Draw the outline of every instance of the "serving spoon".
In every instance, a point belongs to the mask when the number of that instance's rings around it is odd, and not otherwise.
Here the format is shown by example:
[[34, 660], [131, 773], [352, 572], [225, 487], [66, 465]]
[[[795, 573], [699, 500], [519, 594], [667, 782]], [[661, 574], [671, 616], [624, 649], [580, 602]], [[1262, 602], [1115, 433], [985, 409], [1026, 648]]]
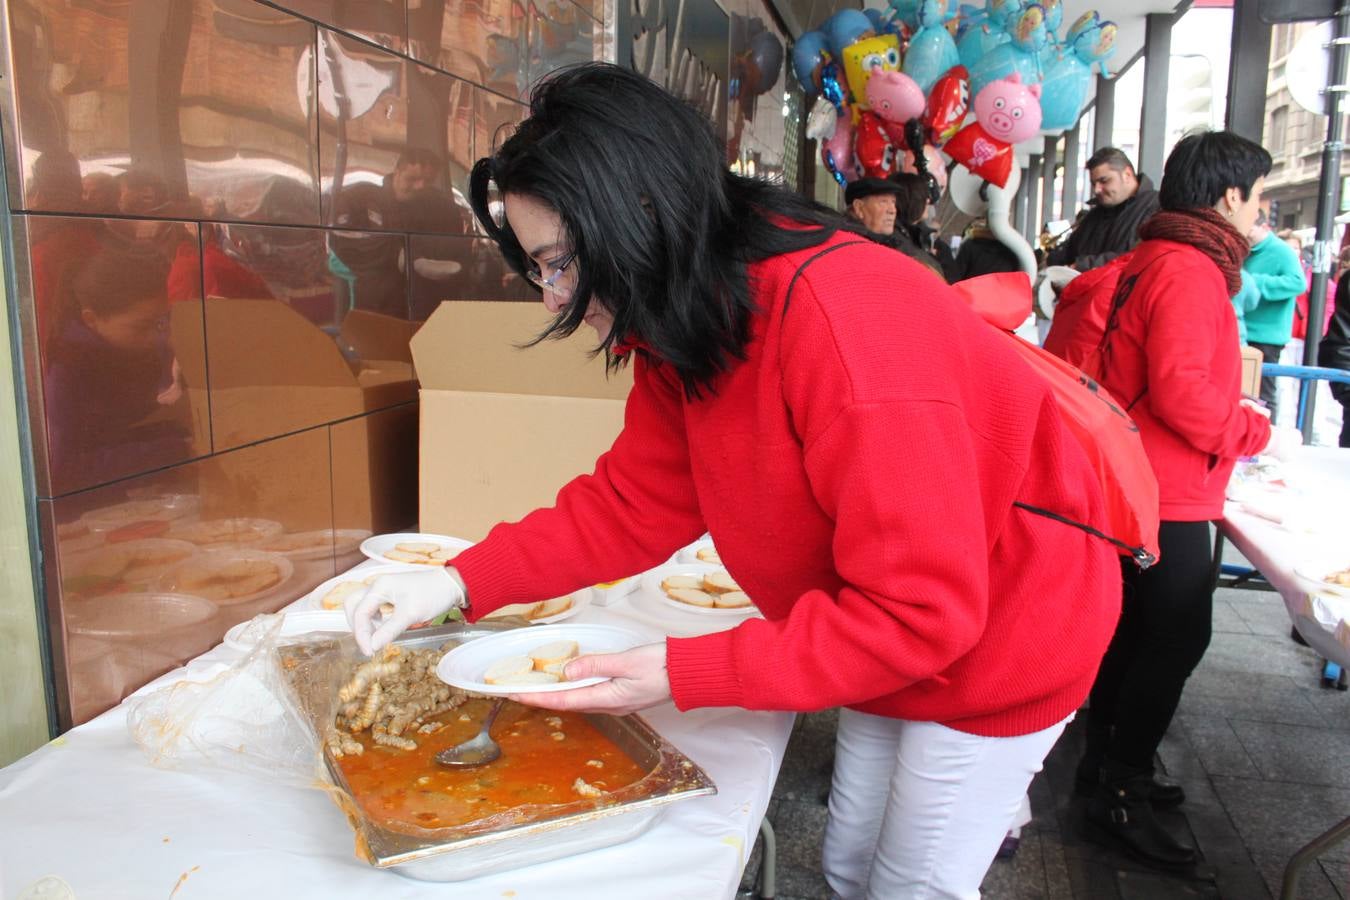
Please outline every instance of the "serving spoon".
[[450, 767], [471, 767], [487, 764], [501, 756], [501, 748], [491, 737], [490, 730], [495, 719], [507, 699], [501, 696], [495, 700], [484, 721], [479, 732], [475, 737], [436, 753], [435, 762]]

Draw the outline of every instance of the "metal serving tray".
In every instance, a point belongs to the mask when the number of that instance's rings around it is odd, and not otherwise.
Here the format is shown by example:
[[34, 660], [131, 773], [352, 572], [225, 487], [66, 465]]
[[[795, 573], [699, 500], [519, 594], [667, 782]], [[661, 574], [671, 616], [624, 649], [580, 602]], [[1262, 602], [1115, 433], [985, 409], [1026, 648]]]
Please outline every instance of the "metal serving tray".
[[[716, 786], [703, 771], [638, 716], [587, 715], [588, 720], [648, 773], [638, 782], [613, 793], [614, 804], [575, 812], [555, 807], [536, 807], [525, 820], [483, 830], [470, 824], [461, 829], [447, 829], [430, 841], [391, 830], [369, 820], [355, 801], [338, 764], [325, 751], [325, 764], [335, 786], [334, 798], [357, 833], [357, 853], [373, 865], [415, 879], [430, 881], [460, 881], [573, 855], [631, 840], [649, 829], [666, 806], [676, 801], [716, 793]], [[519, 626], [510, 620], [472, 625], [457, 623], [412, 631], [395, 642], [409, 649], [438, 647], [450, 640], [466, 641]], [[302, 710], [308, 715], [318, 735], [323, 733], [330, 702], [314, 695], [319, 688], [291, 679], [290, 685]], [[297, 662], [311, 663], [324, 654], [341, 654], [338, 642], [279, 647], [284, 671], [291, 675], [298, 669]], [[466, 833], [444, 838], [445, 831]]]

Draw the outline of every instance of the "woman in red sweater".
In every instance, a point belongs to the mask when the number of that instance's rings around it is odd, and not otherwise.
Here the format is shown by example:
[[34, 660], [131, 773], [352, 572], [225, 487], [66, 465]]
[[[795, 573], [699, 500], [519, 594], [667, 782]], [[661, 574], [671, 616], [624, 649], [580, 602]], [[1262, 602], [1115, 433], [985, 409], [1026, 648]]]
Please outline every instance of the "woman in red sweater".
[[[634, 367], [623, 431], [592, 473], [563, 486], [554, 505], [497, 528], [444, 569], [383, 578], [349, 608], [357, 640], [369, 652], [414, 622], [461, 604], [472, 620], [507, 603], [546, 598], [651, 568], [708, 530], [726, 566], [765, 614], [727, 631], [572, 661], [566, 677], [613, 676], [595, 687], [517, 698], [533, 704], [622, 714], [671, 700], [681, 709], [711, 706], [800, 711], [842, 707], [825, 854], [826, 878], [841, 897], [974, 897], [1035, 771], [1086, 695], [1119, 613], [1119, 571], [1113, 548], [1080, 530], [1025, 510], [1019, 503], [1100, 525], [1105, 512], [1093, 470], [1064, 426], [1049, 390], [941, 280], [908, 258], [845, 231], [841, 218], [781, 188], [731, 174], [707, 120], [651, 82], [617, 66], [593, 64], [557, 72], [534, 92], [530, 116], [493, 156], [476, 164], [470, 190], [477, 215], [510, 264], [541, 289], [559, 335], [590, 324], [611, 364]], [[504, 217], [493, 214], [488, 184], [502, 192]], [[387, 601], [395, 610], [375, 628], [375, 610]]]
[[1153, 757], [1179, 702], [1185, 682], [1202, 657], [1210, 639], [1212, 601], [1210, 520], [1221, 518], [1225, 488], [1236, 459], [1262, 450], [1272, 441], [1269, 420], [1241, 397], [1238, 328], [1229, 298], [1239, 290], [1242, 263], [1249, 249], [1245, 236], [1258, 214], [1264, 177], [1272, 159], [1262, 147], [1230, 132], [1190, 135], [1177, 144], [1166, 163], [1160, 194], [1161, 210], [1139, 228], [1142, 240], [1123, 272], [1101, 343], [1103, 386], [1128, 405], [1160, 485], [1160, 562], [1145, 571], [1124, 565], [1125, 594], [1120, 623], [1091, 694], [1087, 748], [1078, 770], [1080, 792], [1095, 794], [1088, 815], [1107, 837], [1146, 862], [1175, 868], [1192, 864], [1196, 855], [1157, 824], [1151, 807], [1181, 803], [1185, 797], [1176, 783], [1154, 780]]

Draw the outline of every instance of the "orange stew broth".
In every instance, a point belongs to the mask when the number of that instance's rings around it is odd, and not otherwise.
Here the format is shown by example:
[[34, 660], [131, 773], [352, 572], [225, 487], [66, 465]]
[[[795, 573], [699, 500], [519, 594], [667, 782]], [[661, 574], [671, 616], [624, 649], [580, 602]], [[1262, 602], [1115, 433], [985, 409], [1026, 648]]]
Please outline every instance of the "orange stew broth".
[[354, 798], [374, 822], [434, 829], [458, 826], [526, 805], [565, 804], [588, 800], [573, 789], [578, 778], [608, 793], [638, 781], [647, 773], [580, 714], [537, 709], [507, 702], [493, 726], [492, 735], [502, 749], [502, 756], [491, 764], [470, 768], [450, 768], [434, 763], [434, 755], [476, 735], [490, 703], [476, 698], [431, 721], [444, 722], [445, 727], [429, 735], [407, 732], [418, 744], [417, 750], [407, 751], [372, 744], [368, 732], [357, 736], [365, 748], [361, 755], [347, 755], [338, 761]]

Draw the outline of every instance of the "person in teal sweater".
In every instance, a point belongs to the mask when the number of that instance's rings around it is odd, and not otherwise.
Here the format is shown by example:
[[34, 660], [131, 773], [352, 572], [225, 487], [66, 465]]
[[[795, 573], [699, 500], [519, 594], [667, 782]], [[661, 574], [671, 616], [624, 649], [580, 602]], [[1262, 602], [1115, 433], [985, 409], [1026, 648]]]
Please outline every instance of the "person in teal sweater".
[[1261, 297], [1254, 278], [1244, 269], [1240, 271], [1242, 287], [1231, 299], [1237, 322], [1240, 344], [1245, 346], [1248, 342], [1245, 316], [1260, 303]]
[[[1260, 349], [1265, 363], [1275, 363], [1291, 337], [1296, 297], [1308, 288], [1299, 258], [1295, 251], [1273, 233], [1263, 213], [1247, 235], [1252, 249], [1242, 268], [1251, 277], [1260, 296], [1259, 302], [1244, 314], [1248, 345]], [[1271, 410], [1273, 416], [1276, 410], [1276, 392], [1274, 378], [1262, 376], [1259, 396]]]

